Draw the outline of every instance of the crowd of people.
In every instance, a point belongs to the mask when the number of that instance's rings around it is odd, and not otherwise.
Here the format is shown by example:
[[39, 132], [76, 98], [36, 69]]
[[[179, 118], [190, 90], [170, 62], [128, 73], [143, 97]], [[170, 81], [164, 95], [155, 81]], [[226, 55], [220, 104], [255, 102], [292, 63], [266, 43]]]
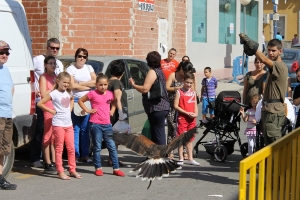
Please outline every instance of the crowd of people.
[[[93, 67], [87, 64], [88, 56], [88, 49], [78, 48], [75, 53], [74, 62], [64, 70], [62, 63], [56, 57], [60, 49], [60, 43], [58, 39], [52, 38], [47, 41], [47, 48], [45, 54], [33, 58], [35, 75], [36, 105], [37, 122], [35, 135], [31, 143], [31, 156], [30, 160], [34, 167], [44, 168], [45, 172], [56, 174], [63, 180], [69, 180], [73, 177], [79, 179], [83, 178], [76, 170], [76, 164], [80, 161], [94, 164], [96, 176], [103, 176], [100, 152], [104, 144], [110, 153], [108, 163], [112, 166], [114, 175], [122, 177], [126, 175], [118, 168], [123, 164], [118, 158], [117, 145], [113, 140], [113, 125], [119, 120], [128, 120], [127, 95], [121, 80], [125, 71], [125, 63], [121, 61], [112, 61], [110, 70], [111, 78], [107, 77], [103, 73], [95, 74]], [[216, 98], [217, 79], [212, 76], [212, 71], [209, 66], [204, 69], [205, 78], [201, 82], [201, 92], [197, 91], [196, 71], [188, 56], [184, 56], [179, 64], [175, 59], [177, 49], [171, 48], [166, 59], [161, 59], [161, 55], [157, 51], [148, 52], [146, 59], [147, 63], [150, 68], [142, 85], [135, 84], [135, 79], [129, 78], [129, 84], [143, 96], [142, 103], [150, 124], [151, 140], [158, 145], [167, 145], [176, 137], [195, 127], [198, 114], [198, 104], [202, 101], [202, 123], [208, 123], [207, 113], [210, 112], [210, 118], [214, 118], [214, 111], [210, 105]], [[255, 70], [246, 74], [244, 81], [243, 103], [251, 105], [248, 111], [240, 110], [243, 120], [249, 122], [245, 131], [249, 142], [249, 154], [253, 153], [256, 133], [255, 124], [255, 114], [258, 102], [263, 95], [261, 111], [261, 125], [265, 140], [265, 146], [281, 138], [281, 128], [284, 122], [285, 114], [284, 100], [288, 89], [288, 81], [287, 66], [281, 61], [282, 43], [277, 39], [270, 40], [267, 46], [268, 58], [261, 52], [251, 46], [253, 41], [247, 37], [240, 37], [249, 55], [255, 55]], [[16, 185], [8, 183], [2, 176], [3, 156], [9, 154], [12, 132], [12, 104], [13, 84], [8, 70], [4, 65], [8, 59], [10, 47], [6, 42], [0, 40], [0, 68], [1, 80], [1, 95], [8, 98], [0, 100], [0, 125], [1, 129], [0, 142], [0, 188], [16, 189]], [[179, 165], [188, 164], [199, 166], [198, 162], [193, 159], [192, 150], [192, 139], [187, 145], [178, 149]], [[69, 176], [65, 172], [62, 157], [65, 144], [68, 156]], [[300, 87], [296, 87], [293, 99], [296, 106], [300, 103], [300, 92], [296, 93]], [[93, 147], [93, 159], [89, 158], [90, 134]], [[159, 88], [156, 92], [150, 89], [159, 84]], [[165, 119], [168, 126], [168, 134], [165, 133]], [[167, 155], [170, 159], [174, 159], [174, 152]], [[267, 73], [263, 68], [265, 64], [269, 68]], [[300, 71], [297, 70], [298, 81], [300, 81]]]

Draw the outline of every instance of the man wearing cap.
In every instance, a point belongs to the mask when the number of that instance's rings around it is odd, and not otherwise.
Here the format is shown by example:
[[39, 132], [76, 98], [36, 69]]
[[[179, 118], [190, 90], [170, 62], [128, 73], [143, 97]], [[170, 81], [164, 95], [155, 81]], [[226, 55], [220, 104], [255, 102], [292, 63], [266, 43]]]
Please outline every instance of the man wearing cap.
[[6, 180], [2, 174], [4, 163], [4, 157], [10, 154], [11, 149], [13, 132], [12, 111], [12, 98], [14, 91], [14, 85], [8, 68], [4, 65], [7, 61], [10, 53], [9, 52], [10, 48], [8, 44], [4, 41], [0, 40], [0, 98], [0, 155], [0, 190], [15, 190], [18, 186], [14, 184], [11, 184]]
[[[47, 171], [56, 172], [55, 166], [52, 162], [52, 164], [44, 165], [40, 162], [41, 158], [42, 143], [44, 130], [44, 119], [43, 112], [37, 105], [36, 107], [37, 121], [36, 126], [36, 130], [35, 135], [33, 139], [30, 144], [31, 148], [30, 157], [30, 162], [32, 163], [33, 167], [42, 168], [44, 167]], [[36, 102], [40, 101], [41, 97], [41, 95], [39, 89], [39, 80], [40, 76], [44, 73], [45, 66], [44, 68], [44, 61], [45, 57], [49, 56], [53, 56], [55, 57], [57, 56], [60, 49], [60, 41], [56, 38], [50, 38], [47, 42], [47, 47], [46, 54], [44, 55], [39, 55], [34, 57], [33, 59], [35, 78], [36, 101]], [[55, 74], [58, 75], [59, 73], [64, 71], [62, 62], [57, 59], [56, 60], [56, 65]], [[52, 152], [54, 155], [54, 148], [51, 144]], [[56, 160], [52, 160], [53, 163]]]

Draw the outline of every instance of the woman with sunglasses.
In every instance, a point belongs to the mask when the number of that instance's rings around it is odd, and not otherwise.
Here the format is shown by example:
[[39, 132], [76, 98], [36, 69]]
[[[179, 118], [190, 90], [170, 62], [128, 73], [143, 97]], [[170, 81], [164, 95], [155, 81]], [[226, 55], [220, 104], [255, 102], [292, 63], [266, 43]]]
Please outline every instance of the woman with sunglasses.
[[[54, 136], [52, 133], [53, 131], [52, 126], [52, 122], [53, 114], [50, 113], [46, 111], [43, 111], [44, 121], [44, 130], [42, 143], [42, 147], [44, 162], [44, 171], [47, 173], [56, 173], [55, 164], [55, 157], [54, 140]], [[54, 89], [56, 78], [57, 77], [55, 73], [56, 65], [56, 60], [54, 56], [47, 56], [44, 60], [44, 73], [40, 76], [39, 81], [39, 90], [41, 94], [41, 98], [43, 98], [49, 94]], [[44, 104], [49, 108], [54, 109], [54, 107], [51, 100]], [[50, 155], [50, 151], [51, 153], [51, 158]]]
[[255, 66], [255, 70], [247, 73], [244, 79], [243, 101], [244, 104], [251, 106], [250, 103], [250, 101], [253, 95], [258, 94], [260, 95], [263, 94], [264, 86], [266, 80], [267, 74], [265, 70], [263, 70], [264, 64], [257, 58], [255, 58], [254, 62]]
[[[80, 98], [88, 93], [91, 88], [95, 87], [96, 75], [92, 66], [86, 64], [88, 57], [88, 51], [83, 48], [78, 48], [75, 54], [75, 63], [73, 63], [68, 67], [66, 71], [71, 75], [71, 82], [70, 80], [72, 90], [74, 97], [74, 103], [76, 104]], [[89, 157], [89, 141], [90, 143], [89, 134], [89, 129], [88, 125], [89, 121], [89, 116], [91, 115], [81, 112], [82, 114], [74, 113], [74, 109], [71, 115], [74, 128], [74, 139], [75, 147], [76, 163], [81, 156], [81, 160], [90, 164], [93, 161]], [[80, 148], [79, 146], [80, 143]]]

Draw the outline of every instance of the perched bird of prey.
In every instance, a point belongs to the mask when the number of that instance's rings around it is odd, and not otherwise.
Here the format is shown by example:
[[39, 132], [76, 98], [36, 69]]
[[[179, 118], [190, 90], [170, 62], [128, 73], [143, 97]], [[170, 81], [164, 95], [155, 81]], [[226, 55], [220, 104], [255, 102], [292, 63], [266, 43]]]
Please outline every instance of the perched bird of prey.
[[161, 180], [163, 176], [168, 176], [170, 172], [174, 171], [181, 166], [176, 163], [180, 161], [177, 161], [167, 158], [167, 155], [173, 150], [181, 146], [186, 144], [194, 136], [196, 132], [196, 127], [179, 136], [173, 139], [172, 142], [167, 145], [158, 145], [153, 142], [143, 135], [139, 134], [114, 133], [113, 138], [116, 143], [123, 145], [140, 155], [145, 155], [149, 158], [143, 162], [137, 165], [130, 173], [134, 172], [138, 170], [138, 174], [137, 177], [141, 177], [143, 181], [146, 180], [150, 181], [149, 185], [147, 189], [149, 188], [152, 182], [155, 178]]

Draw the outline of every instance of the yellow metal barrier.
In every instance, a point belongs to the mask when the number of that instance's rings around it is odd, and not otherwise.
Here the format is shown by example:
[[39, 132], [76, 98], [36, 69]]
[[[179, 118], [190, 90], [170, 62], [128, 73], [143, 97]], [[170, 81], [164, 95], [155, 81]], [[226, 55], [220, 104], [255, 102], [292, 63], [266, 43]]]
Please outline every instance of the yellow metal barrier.
[[291, 200], [300, 200], [300, 128], [298, 128], [277, 141], [268, 146], [267, 146], [250, 156], [240, 162], [239, 194], [239, 200]]

